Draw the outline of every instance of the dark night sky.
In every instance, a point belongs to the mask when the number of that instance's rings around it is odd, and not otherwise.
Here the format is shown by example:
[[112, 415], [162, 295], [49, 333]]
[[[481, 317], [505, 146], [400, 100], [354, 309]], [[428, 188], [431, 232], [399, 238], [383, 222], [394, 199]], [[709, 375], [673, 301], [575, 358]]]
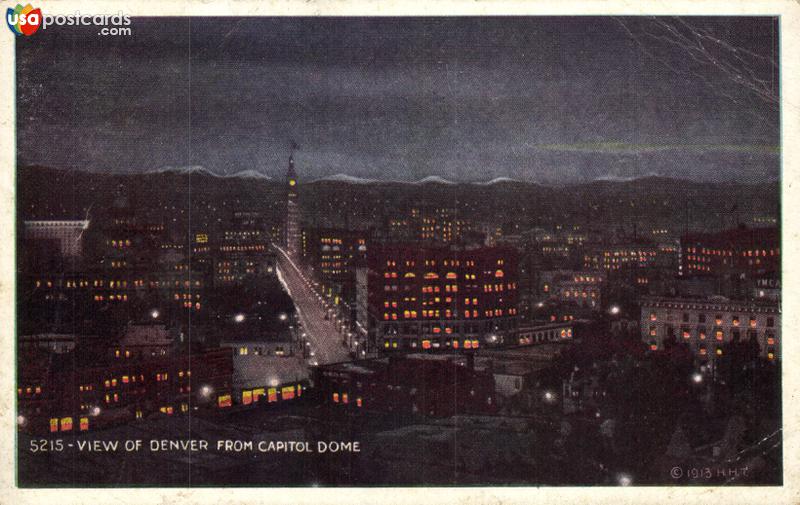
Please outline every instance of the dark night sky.
[[580, 18], [148, 18], [133, 18], [131, 37], [99, 37], [95, 28], [53, 27], [17, 41], [19, 163], [99, 171], [134, 172], [198, 164], [222, 175], [250, 169], [273, 177], [283, 177], [291, 138], [301, 146], [296, 158], [301, 178], [310, 179], [338, 173], [370, 178], [412, 180], [433, 174], [456, 180], [485, 180], [500, 176], [554, 184], [602, 178], [624, 178], [655, 174], [704, 180], [777, 180], [780, 171], [777, 72], [777, 20], [765, 18]]

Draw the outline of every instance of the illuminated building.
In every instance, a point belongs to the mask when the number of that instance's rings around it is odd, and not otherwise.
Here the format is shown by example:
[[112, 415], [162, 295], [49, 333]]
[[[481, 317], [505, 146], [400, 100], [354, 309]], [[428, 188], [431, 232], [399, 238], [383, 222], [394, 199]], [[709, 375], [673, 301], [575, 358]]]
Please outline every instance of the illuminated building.
[[[460, 242], [465, 235], [472, 230], [471, 222], [459, 216], [457, 211], [453, 208], [436, 206], [425, 207], [412, 209], [411, 218], [416, 224], [418, 229], [418, 240], [426, 242], [455, 243]], [[393, 225], [403, 222], [394, 220]]]
[[214, 257], [214, 281], [215, 285], [240, 283], [260, 276], [271, 275], [275, 274], [275, 254], [269, 250], [269, 238], [260, 220], [251, 215], [249, 219], [235, 219], [233, 224], [224, 230], [212, 248], [215, 252]]
[[574, 337], [574, 324], [571, 322], [558, 322], [545, 324], [520, 326], [517, 335], [517, 343], [521, 346], [553, 343], [558, 342], [566, 342], [571, 341]]
[[367, 255], [368, 232], [343, 230], [327, 228], [322, 229], [316, 228], [304, 231], [304, 243], [303, 254], [305, 264], [309, 266], [315, 278], [320, 284], [320, 290], [327, 296], [331, 297], [334, 304], [338, 304], [343, 300], [351, 304], [355, 298], [355, 271], [357, 266], [365, 264]]
[[500, 345], [515, 333], [517, 321], [517, 255], [514, 249], [498, 247], [421, 247], [410, 244], [372, 246], [368, 260], [367, 280], [369, 324], [374, 344], [382, 351], [415, 350], [476, 349], [483, 345]]
[[[173, 340], [164, 324], [151, 322], [144, 324], [128, 324], [119, 342], [111, 348], [111, 353], [114, 359], [148, 358], [167, 355], [170, 351], [173, 344]], [[153, 314], [160, 316], [156, 310]], [[156, 317], [150, 316], [155, 322]]]
[[202, 275], [191, 275], [186, 264], [173, 265], [173, 270], [157, 271], [140, 271], [128, 269], [117, 272], [111, 269], [94, 269], [77, 272], [46, 272], [25, 275], [21, 281], [22, 291], [28, 294], [29, 302], [26, 307], [32, 309], [49, 307], [48, 312], [54, 312], [56, 306], [88, 307], [93, 311], [107, 305], [127, 304], [136, 299], [148, 299], [157, 304], [170, 304], [188, 310], [199, 311], [203, 305], [203, 297], [205, 281]]
[[743, 279], [754, 279], [776, 273], [780, 271], [780, 233], [778, 228], [747, 228], [742, 227], [717, 233], [691, 234], [681, 237], [680, 270], [682, 276], [724, 276]]
[[[29, 421], [21, 428], [36, 433], [67, 433], [93, 430], [98, 427], [131, 422], [159, 413], [165, 415], [185, 414], [196, 408], [223, 408], [230, 405], [232, 373], [232, 358], [230, 349], [216, 349], [195, 353], [143, 359], [114, 359], [88, 362], [82, 357], [70, 353], [54, 359], [45, 359], [45, 355], [27, 355], [25, 371], [20, 373], [17, 385], [18, 413]], [[38, 360], [48, 364], [36, 366]]]
[[321, 401], [335, 410], [354, 413], [365, 411], [391, 412], [398, 415], [417, 415], [433, 417], [448, 417], [453, 415], [468, 414], [494, 413], [497, 409], [493, 378], [491, 373], [477, 371], [469, 364], [450, 356], [410, 355], [402, 358], [387, 358], [326, 365], [316, 368], [314, 383]]
[[649, 268], [657, 264], [661, 250], [659, 246], [651, 244], [636, 243], [592, 247], [584, 255], [584, 269], [613, 271], [634, 268]]
[[293, 156], [290, 156], [289, 163], [289, 167], [286, 176], [286, 197], [287, 201], [285, 227], [285, 244], [286, 250], [290, 257], [297, 258], [300, 250], [300, 212], [298, 200], [298, 181], [294, 166]]
[[761, 357], [771, 361], [779, 359], [780, 353], [780, 307], [775, 303], [763, 303], [731, 301], [722, 297], [713, 297], [704, 300], [683, 298], [667, 298], [645, 297], [641, 304], [641, 317], [642, 339], [649, 347], [651, 351], [663, 350], [666, 341], [686, 342], [695, 356], [702, 360], [711, 360], [724, 354], [726, 343], [754, 340], [758, 343]]
[[548, 300], [565, 303], [573, 302], [580, 307], [588, 307], [595, 311], [601, 309], [601, 297], [603, 284], [607, 278], [604, 271], [568, 271], [560, 270], [558, 271], [547, 271], [539, 273], [539, 294], [540, 300]]

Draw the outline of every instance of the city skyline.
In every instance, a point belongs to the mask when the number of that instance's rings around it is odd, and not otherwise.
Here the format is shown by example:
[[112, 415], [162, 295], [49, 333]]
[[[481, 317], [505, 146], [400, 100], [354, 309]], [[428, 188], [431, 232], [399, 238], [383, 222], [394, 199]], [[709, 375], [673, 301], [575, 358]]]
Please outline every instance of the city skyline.
[[[133, 19], [134, 37], [99, 41], [81, 30], [43, 32], [36, 40], [18, 40], [18, 164], [117, 173], [135, 173], [198, 165], [219, 176], [245, 172], [281, 180], [292, 139], [301, 144], [296, 159], [302, 182], [341, 174], [368, 179], [414, 181], [433, 175], [458, 182], [487, 181], [500, 176], [547, 185], [656, 175], [695, 180], [752, 182], [779, 179], [779, 127], [775, 18], [573, 18], [287, 18]], [[43, 136], [52, 140], [45, 146], [34, 140]]]

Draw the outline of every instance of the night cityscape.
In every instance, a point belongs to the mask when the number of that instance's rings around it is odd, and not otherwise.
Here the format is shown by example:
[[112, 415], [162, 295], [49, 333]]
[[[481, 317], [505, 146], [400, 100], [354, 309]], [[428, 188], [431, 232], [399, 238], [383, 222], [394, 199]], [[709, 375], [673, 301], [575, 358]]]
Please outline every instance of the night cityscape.
[[133, 18], [131, 38], [99, 39], [87, 31], [56, 29], [17, 41], [17, 474], [20, 487], [151, 486], [697, 486], [782, 485], [780, 140], [776, 17], [508, 18]]

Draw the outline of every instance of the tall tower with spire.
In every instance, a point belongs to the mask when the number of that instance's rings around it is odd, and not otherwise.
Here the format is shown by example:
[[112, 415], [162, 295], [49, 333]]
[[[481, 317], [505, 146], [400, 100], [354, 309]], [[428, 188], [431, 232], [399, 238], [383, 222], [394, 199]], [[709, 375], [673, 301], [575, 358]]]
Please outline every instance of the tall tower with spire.
[[289, 165], [286, 176], [287, 203], [285, 227], [285, 244], [286, 250], [291, 259], [295, 259], [299, 256], [300, 236], [300, 215], [298, 201], [298, 184], [293, 157], [295, 146], [293, 143], [293, 148], [289, 160]]

